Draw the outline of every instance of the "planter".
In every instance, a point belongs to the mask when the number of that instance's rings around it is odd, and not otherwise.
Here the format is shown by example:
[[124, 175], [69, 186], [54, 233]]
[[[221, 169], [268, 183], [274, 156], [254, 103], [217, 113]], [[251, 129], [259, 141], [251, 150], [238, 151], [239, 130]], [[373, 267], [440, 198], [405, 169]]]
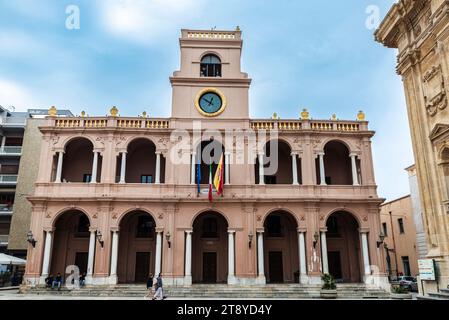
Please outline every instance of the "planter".
[[412, 299], [412, 294], [410, 293], [401, 293], [403, 294], [395, 293], [390, 293], [390, 298], [396, 300], [407, 300]]
[[337, 290], [331, 290], [321, 289], [320, 293], [320, 297], [323, 299], [336, 299], [337, 297]]

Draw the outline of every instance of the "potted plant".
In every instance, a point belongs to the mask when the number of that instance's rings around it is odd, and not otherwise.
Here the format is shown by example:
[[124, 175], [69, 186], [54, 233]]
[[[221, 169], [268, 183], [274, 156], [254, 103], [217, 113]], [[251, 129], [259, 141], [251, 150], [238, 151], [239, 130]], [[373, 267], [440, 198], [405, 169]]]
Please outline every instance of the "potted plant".
[[412, 295], [407, 288], [405, 288], [399, 285], [395, 285], [393, 286], [392, 286], [390, 295], [391, 299], [405, 300], [406, 299], [412, 299]]
[[323, 285], [321, 290], [320, 293], [321, 298], [326, 299], [333, 299], [337, 298], [337, 289], [335, 281], [332, 275], [328, 274], [324, 274], [322, 277]]

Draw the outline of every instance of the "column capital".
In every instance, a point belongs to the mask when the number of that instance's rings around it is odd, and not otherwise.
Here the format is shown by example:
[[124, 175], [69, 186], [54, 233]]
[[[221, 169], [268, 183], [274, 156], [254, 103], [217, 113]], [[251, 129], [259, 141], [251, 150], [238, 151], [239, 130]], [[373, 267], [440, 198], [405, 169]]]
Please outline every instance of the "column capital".
[[327, 228], [328, 227], [323, 227], [319, 229], [321, 233], [326, 233], [328, 231]]
[[162, 153], [162, 151], [158, 150], [156, 150], [155, 153], [157, 155], [161, 155]]
[[229, 151], [225, 151], [224, 155], [227, 156], [231, 155], [231, 152]]
[[307, 232], [307, 228], [303, 227], [298, 227], [297, 230], [298, 233], [306, 233]]
[[324, 151], [320, 151], [315, 153], [319, 156], [324, 156], [325, 154], [325, 152]]
[[111, 226], [110, 231], [114, 233], [118, 233], [119, 231], [119, 227], [112, 227]]
[[192, 229], [183, 230], [186, 232], [184, 233], [191, 234], [193, 233], [193, 229]]
[[53, 233], [55, 230], [55, 228], [53, 227], [44, 227], [43, 230], [48, 233]]
[[265, 152], [263, 151], [258, 151], [257, 154], [259, 156], [264, 156], [265, 154]]
[[163, 227], [156, 227], [155, 229], [156, 233], [159, 233], [157, 234], [162, 233], [163, 233], [164, 229]]
[[351, 152], [349, 155], [349, 157], [354, 157], [358, 156], [358, 154], [354, 152]]
[[99, 149], [93, 149], [93, 153], [95, 154], [96, 153], [100, 154], [103, 150]]
[[229, 234], [236, 233], [236, 230], [234, 229], [229, 229], [229, 227], [227, 231], [228, 233]]
[[365, 227], [360, 228], [358, 229], [359, 233], [363, 234], [364, 232], [365, 234], [370, 232], [370, 229]]
[[300, 153], [296, 151], [292, 151], [294, 152], [291, 152], [291, 156], [298, 156], [299, 154]]
[[96, 233], [97, 232], [97, 228], [95, 227], [89, 227], [89, 232], [92, 233]]
[[256, 228], [256, 233], [264, 233], [264, 228]]
[[54, 150], [55, 152], [55, 154], [59, 154], [60, 153], [64, 154], [65, 152], [65, 150], [63, 149], [58, 149], [60, 148]]

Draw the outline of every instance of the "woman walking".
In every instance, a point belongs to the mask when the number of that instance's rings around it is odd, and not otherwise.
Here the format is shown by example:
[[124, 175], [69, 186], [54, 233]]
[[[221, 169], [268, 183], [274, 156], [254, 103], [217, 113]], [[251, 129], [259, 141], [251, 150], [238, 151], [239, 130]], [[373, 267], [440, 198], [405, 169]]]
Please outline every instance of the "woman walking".
[[149, 277], [148, 277], [146, 285], [148, 292], [148, 294], [144, 297], [151, 297], [149, 296], [153, 295], [153, 275], [154, 274], [150, 273]]

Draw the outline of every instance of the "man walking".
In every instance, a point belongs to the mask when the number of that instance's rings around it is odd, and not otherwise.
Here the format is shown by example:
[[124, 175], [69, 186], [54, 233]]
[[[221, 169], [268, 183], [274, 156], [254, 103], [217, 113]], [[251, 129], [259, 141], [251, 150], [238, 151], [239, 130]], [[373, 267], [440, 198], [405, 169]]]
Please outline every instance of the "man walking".
[[158, 300], [162, 300], [166, 298], [163, 294], [163, 286], [162, 275], [160, 272], [156, 280], [156, 286], [155, 291], [156, 291], [153, 297], [153, 300], [160, 299]]

